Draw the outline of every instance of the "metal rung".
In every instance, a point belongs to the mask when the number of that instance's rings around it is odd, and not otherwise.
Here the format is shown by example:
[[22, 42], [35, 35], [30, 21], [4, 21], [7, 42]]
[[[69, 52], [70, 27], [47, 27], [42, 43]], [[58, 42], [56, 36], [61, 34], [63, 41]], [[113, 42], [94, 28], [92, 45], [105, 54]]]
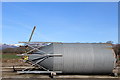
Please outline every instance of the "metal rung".
[[[40, 57], [44, 56], [48, 56], [61, 57], [63, 55], [61, 54], [37, 54], [37, 56], [42, 56]], [[33, 55], [35, 54], [17, 54], [17, 56], [28, 56]]]
[[18, 42], [21, 43], [63, 43], [61, 42]]
[[17, 73], [49, 73], [53, 72], [58, 73], [62, 73], [62, 71], [17, 71]]

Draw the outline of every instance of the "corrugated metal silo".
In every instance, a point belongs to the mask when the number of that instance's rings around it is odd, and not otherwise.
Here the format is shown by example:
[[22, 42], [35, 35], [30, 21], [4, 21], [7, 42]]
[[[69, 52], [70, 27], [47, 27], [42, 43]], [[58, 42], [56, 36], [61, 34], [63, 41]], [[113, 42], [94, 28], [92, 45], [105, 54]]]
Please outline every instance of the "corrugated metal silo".
[[[64, 56], [60, 57], [52, 57], [45, 60], [41, 63], [39, 64], [50, 70], [57, 71], [62, 71], [62, 73], [72, 73], [89, 74], [99, 74], [112, 73], [112, 71], [115, 66], [115, 60], [116, 62], [114, 52], [112, 49], [112, 48], [111, 44], [93, 43], [53, 43], [49, 45], [42, 48], [40, 49], [43, 51], [49, 54], [61, 54]], [[31, 55], [30, 57], [29, 55], [29, 59], [33, 59], [34, 56], [34, 58], [36, 57], [40, 57], [36, 55], [36, 56]]]

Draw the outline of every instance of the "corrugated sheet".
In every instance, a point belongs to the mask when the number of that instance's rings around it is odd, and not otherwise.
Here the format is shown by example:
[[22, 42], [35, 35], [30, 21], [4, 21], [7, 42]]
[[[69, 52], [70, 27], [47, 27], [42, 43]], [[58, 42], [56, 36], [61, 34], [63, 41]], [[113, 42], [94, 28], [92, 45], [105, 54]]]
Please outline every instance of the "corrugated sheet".
[[[114, 55], [113, 55], [114, 53], [111, 48], [111, 45], [109, 44], [90, 43], [54, 43], [49, 46], [45, 47], [44, 46], [42, 50], [53, 53], [54, 54], [60, 54], [64, 55], [61, 57], [55, 57], [47, 60], [42, 63], [42, 65], [52, 70], [60, 70], [64, 73], [78, 73], [85, 74], [83, 73], [88, 74], [107, 73], [111, 73], [114, 67], [115, 59]], [[49, 66], [52, 65], [52, 67]]]
[[[40, 65], [46, 68], [46, 69], [53, 70], [53, 59], [54, 61], [53, 57], [51, 57], [47, 59], [40, 63]], [[47, 53], [45, 54], [53, 54], [54, 53], [53, 50], [53, 45], [52, 44], [47, 46], [46, 46], [40, 49], [45, 52]], [[39, 58], [40, 56], [34, 54], [34, 55], [29, 56], [30, 61], [32, 59]], [[34, 62], [36, 62], [35, 60]]]

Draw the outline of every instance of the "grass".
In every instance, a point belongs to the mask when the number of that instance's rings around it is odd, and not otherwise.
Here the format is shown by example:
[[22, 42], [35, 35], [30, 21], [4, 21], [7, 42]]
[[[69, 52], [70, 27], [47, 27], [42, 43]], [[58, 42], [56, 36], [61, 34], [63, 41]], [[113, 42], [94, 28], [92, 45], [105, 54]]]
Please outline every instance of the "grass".
[[2, 57], [4, 59], [14, 59], [21, 58], [15, 54], [3, 54], [1, 55], [0, 53], [0, 59]]

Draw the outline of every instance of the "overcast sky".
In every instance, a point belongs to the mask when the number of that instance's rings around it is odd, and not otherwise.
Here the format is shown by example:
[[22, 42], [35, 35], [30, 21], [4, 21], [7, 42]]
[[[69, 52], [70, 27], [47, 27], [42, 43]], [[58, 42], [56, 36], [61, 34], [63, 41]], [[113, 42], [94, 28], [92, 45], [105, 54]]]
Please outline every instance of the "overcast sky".
[[105, 3], [99, 2], [57, 2], [59, 3], [53, 2], [46, 3], [38, 2], [23, 2], [15, 3], [10, 2], [12, 3], [3, 3], [2, 6], [2, 19], [3, 28], [2, 26], [3, 38], [3, 43], [14, 44], [19, 42], [17, 41], [28, 41], [29, 38], [34, 25], [38, 26], [37, 27], [33, 36], [32, 41], [40, 41], [68, 42], [79, 42], [84, 43], [89, 42], [87, 43], [112, 41], [115, 43], [119, 42], [118, 41], [118, 3], [116, 2], [103, 2]]

